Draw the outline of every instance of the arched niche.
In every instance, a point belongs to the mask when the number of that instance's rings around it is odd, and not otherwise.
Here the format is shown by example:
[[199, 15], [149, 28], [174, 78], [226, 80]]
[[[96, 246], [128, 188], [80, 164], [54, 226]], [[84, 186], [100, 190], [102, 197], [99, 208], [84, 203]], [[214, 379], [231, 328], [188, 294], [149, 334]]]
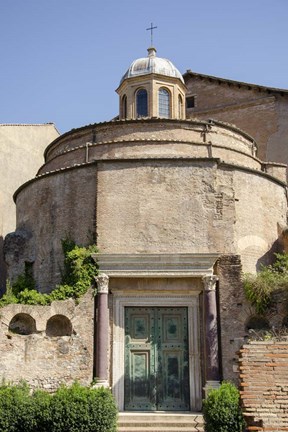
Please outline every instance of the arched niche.
[[58, 314], [53, 316], [47, 321], [46, 330], [46, 335], [51, 337], [64, 336], [71, 336], [72, 332], [72, 324], [70, 320], [65, 316], [60, 314]]
[[9, 324], [9, 331], [21, 335], [28, 335], [32, 334], [36, 332], [36, 323], [34, 319], [29, 314], [23, 313], [17, 313], [11, 320]]
[[250, 316], [246, 322], [245, 329], [246, 331], [253, 330], [268, 330], [270, 329], [270, 325], [268, 319], [265, 318], [265, 317], [257, 315], [252, 315], [254, 316]]

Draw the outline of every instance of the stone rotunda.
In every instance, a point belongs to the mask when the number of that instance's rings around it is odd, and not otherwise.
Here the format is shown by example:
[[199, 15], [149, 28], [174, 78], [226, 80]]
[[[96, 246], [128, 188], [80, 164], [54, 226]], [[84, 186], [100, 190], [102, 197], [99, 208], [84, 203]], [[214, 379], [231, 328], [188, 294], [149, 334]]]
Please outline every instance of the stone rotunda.
[[257, 158], [257, 142], [249, 135], [231, 124], [210, 120], [186, 119], [185, 106], [186, 87], [181, 74], [170, 61], [157, 57], [155, 48], [148, 48], [148, 57], [135, 60], [124, 75], [117, 90], [119, 97], [119, 119], [74, 129], [53, 141], [45, 150], [45, 163], [39, 170], [37, 176], [20, 187], [15, 194], [17, 209], [17, 230], [6, 238], [6, 259], [11, 280], [24, 272], [28, 262], [40, 292], [50, 292], [60, 280], [63, 258], [60, 240], [68, 235], [79, 245], [97, 244], [101, 254], [96, 256], [101, 273], [99, 278], [95, 320], [93, 309], [89, 309], [92, 335], [90, 339], [91, 367], [87, 369], [87, 381], [92, 378], [93, 366], [99, 382], [112, 387], [120, 410], [189, 411], [201, 410], [201, 401], [207, 390], [219, 384], [220, 379], [237, 379], [236, 352], [245, 337], [245, 323], [249, 317], [249, 309], [244, 300], [241, 279], [241, 271], [254, 271], [278, 246], [279, 227], [285, 226], [287, 206], [286, 187], [286, 167], [280, 164], [263, 162]]

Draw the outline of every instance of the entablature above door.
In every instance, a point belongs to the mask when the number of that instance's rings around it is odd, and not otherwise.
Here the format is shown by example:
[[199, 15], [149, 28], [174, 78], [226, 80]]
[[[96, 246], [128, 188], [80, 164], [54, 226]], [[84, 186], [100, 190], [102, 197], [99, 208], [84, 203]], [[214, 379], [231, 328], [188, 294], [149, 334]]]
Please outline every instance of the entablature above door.
[[197, 277], [213, 275], [213, 268], [216, 261], [221, 255], [217, 253], [190, 254], [188, 253], [171, 254], [167, 253], [147, 254], [99, 254], [93, 254], [93, 258], [98, 264], [100, 271], [111, 277], [137, 278], [142, 277], [146, 278], [153, 277], [177, 278], [182, 277]]

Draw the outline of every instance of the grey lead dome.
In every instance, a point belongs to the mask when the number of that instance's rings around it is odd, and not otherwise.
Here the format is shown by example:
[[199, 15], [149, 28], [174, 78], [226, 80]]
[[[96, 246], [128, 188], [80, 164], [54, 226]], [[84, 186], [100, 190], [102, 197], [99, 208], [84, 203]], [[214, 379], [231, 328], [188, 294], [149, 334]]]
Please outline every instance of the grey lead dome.
[[184, 84], [184, 80], [180, 72], [173, 64], [169, 59], [161, 58], [156, 56], [156, 50], [153, 46], [148, 49], [148, 56], [144, 58], [141, 58], [134, 60], [122, 78], [120, 84], [126, 79], [129, 78], [153, 73], [172, 77], [179, 78]]

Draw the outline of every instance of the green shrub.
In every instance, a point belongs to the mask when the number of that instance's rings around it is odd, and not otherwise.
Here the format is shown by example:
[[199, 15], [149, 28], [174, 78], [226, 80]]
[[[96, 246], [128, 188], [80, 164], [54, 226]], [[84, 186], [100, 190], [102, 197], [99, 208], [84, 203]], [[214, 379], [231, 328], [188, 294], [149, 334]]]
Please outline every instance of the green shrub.
[[272, 304], [272, 293], [279, 289], [284, 289], [288, 290], [288, 253], [283, 254], [275, 254], [276, 259], [274, 264], [267, 266], [262, 266], [261, 270], [256, 275], [250, 274], [245, 274], [243, 279], [245, 296], [254, 308], [257, 314], [261, 315], [265, 314]]
[[87, 292], [88, 288], [94, 283], [94, 278], [97, 274], [97, 267], [91, 255], [98, 252], [96, 245], [91, 245], [87, 247], [82, 247], [77, 245], [69, 239], [62, 240], [62, 246], [64, 254], [64, 269], [62, 275], [62, 284], [57, 286], [51, 293], [51, 298], [54, 300], [61, 300], [70, 297], [77, 299]]
[[222, 384], [219, 389], [214, 389], [210, 391], [206, 400], [203, 401], [203, 411], [205, 423], [205, 432], [242, 432], [244, 425], [244, 421], [239, 402], [240, 400], [239, 390], [232, 384], [227, 382]]
[[117, 410], [111, 391], [103, 388], [97, 389], [86, 388], [76, 383], [69, 387], [64, 386], [57, 390], [55, 394], [51, 395], [41, 390], [35, 391], [32, 395], [27, 384], [21, 384], [12, 386], [4, 385], [0, 388], [0, 432], [7, 432], [101, 432], [116, 432]]
[[49, 431], [54, 432], [112, 432], [116, 431], [116, 426], [117, 412], [114, 400], [110, 391], [102, 388], [98, 389], [91, 389], [83, 387], [76, 383], [71, 387], [61, 387], [52, 398], [51, 405], [51, 422]]
[[0, 387], [0, 428], [1, 432], [34, 432], [37, 428], [35, 413], [32, 407], [33, 405], [32, 399], [29, 393], [29, 388], [27, 384], [23, 383], [15, 386], [4, 385]]
[[[36, 428], [32, 429], [31, 428], [31, 432], [48, 432], [51, 422], [51, 404], [52, 396], [46, 392], [42, 390], [37, 390], [30, 395], [31, 404], [31, 408], [33, 415], [35, 419]], [[25, 431], [30, 432], [30, 430]]]
[[7, 280], [6, 285], [6, 292], [0, 300], [0, 308], [9, 304], [13, 304], [18, 303], [18, 299], [14, 293], [13, 294], [13, 289], [11, 285], [9, 280]]
[[49, 305], [52, 301], [59, 300], [63, 300], [70, 298], [78, 299], [87, 292], [87, 291], [94, 282], [94, 278], [98, 273], [96, 265], [91, 256], [92, 253], [97, 253], [97, 247], [93, 245], [86, 247], [77, 246], [72, 240], [62, 240], [62, 246], [64, 254], [64, 268], [62, 276], [62, 284], [57, 286], [50, 294], [42, 294], [35, 289], [35, 282], [32, 276], [30, 267], [26, 266], [24, 274], [19, 276], [12, 286], [7, 280], [6, 293], [0, 300], [0, 307], [14, 303], [18, 303], [32, 305]]

